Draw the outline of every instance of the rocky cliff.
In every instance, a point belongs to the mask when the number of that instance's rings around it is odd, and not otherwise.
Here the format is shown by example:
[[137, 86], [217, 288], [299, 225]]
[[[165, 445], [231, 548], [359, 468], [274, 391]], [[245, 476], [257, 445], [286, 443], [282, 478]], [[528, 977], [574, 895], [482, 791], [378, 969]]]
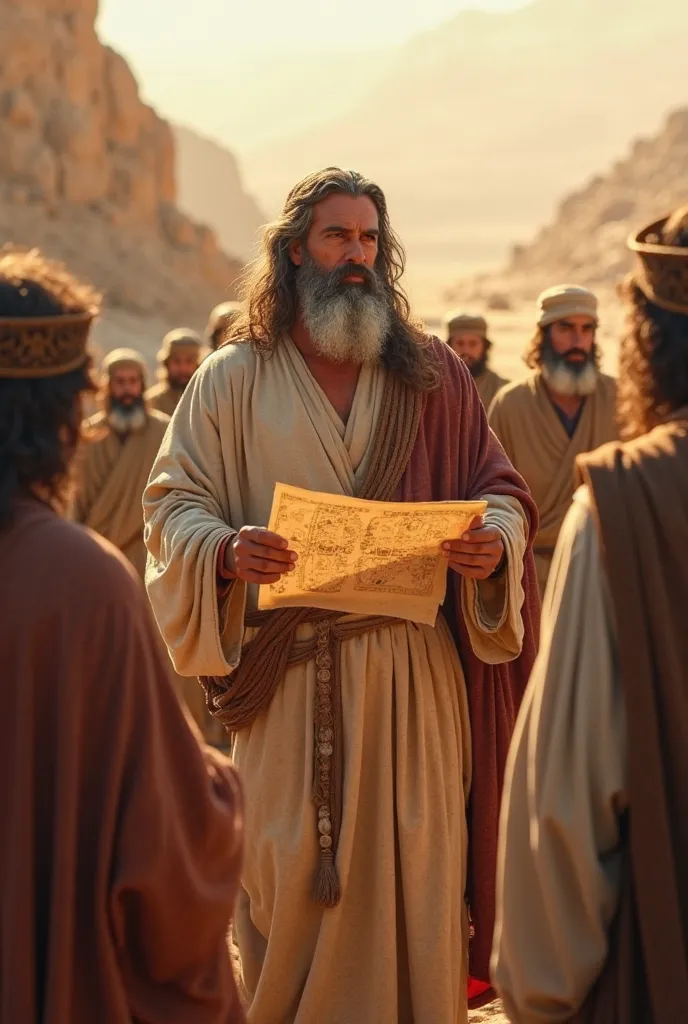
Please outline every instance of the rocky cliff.
[[193, 217], [212, 225], [217, 232], [221, 244], [228, 251], [244, 259], [252, 255], [260, 236], [260, 229], [268, 219], [254, 199], [245, 189], [237, 160], [230, 151], [187, 127], [174, 126], [177, 160], [178, 201], [181, 208]]
[[512, 306], [518, 306], [520, 300], [532, 298], [541, 289], [557, 282], [566, 281], [587, 285], [603, 293], [611, 293], [617, 282], [634, 263], [626, 243], [630, 233], [688, 201], [688, 107], [672, 113], [657, 135], [636, 140], [627, 154], [606, 172], [595, 177], [584, 186], [568, 195], [559, 205], [552, 220], [527, 244], [514, 246], [509, 263], [501, 273], [480, 275], [458, 283], [447, 295], [448, 301], [485, 301], [488, 305], [504, 296]]
[[140, 99], [137, 82], [123, 57], [100, 43], [94, 27], [98, 0], [0, 0], [0, 242], [40, 247], [92, 280], [105, 293], [107, 308], [159, 319], [162, 324], [181, 320], [202, 323], [214, 302], [231, 296], [231, 285], [240, 268], [239, 262], [224, 255], [213, 232], [189, 219], [177, 206], [174, 139], [171, 127]]

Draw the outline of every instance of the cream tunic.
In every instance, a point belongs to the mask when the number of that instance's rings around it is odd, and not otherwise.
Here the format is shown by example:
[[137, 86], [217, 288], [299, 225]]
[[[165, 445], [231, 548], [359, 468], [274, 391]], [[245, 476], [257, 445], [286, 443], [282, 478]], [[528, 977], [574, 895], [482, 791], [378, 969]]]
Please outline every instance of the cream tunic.
[[587, 490], [581, 488], [563, 525], [546, 592], [540, 650], [521, 709], [510, 751], [501, 813], [498, 870], [498, 905], [492, 967], [494, 980], [512, 1024], [551, 1024], [566, 1021], [579, 1009], [601, 970], [607, 955], [607, 932], [618, 905], [622, 853], [619, 822], [628, 800], [625, 791], [626, 742], [623, 697], [615, 670], [615, 632], [611, 602]]
[[[319, 851], [312, 800], [314, 663], [290, 667], [268, 710], [237, 736], [234, 753], [247, 791], [246, 859], [235, 928], [250, 1002], [249, 1021], [260, 1024], [462, 1024], [466, 1021], [467, 934], [464, 895], [467, 841], [465, 807], [471, 779], [471, 746], [465, 685], [457, 653], [445, 623], [434, 628], [404, 622], [346, 641], [342, 648], [344, 775], [343, 811], [337, 863], [344, 896], [337, 907], [326, 911], [311, 898]], [[226, 674], [238, 663], [242, 642], [254, 633], [243, 629], [244, 609], [256, 607], [256, 589], [237, 581], [218, 604], [216, 561], [218, 549], [230, 529], [267, 524], [275, 481], [332, 493], [355, 495], [364, 478], [384, 391], [384, 370], [363, 367], [348, 423], [344, 426], [293, 344], [286, 338], [268, 360], [257, 356], [249, 345], [227, 345], [204, 362], [185, 391], [152, 474], [144, 501], [150, 556], [146, 581], [153, 607], [178, 669], [188, 674]], [[508, 570], [501, 582], [465, 583], [464, 602], [474, 647], [486, 661], [501, 662], [515, 658], [521, 649], [522, 561], [525, 542], [524, 516], [517, 502], [490, 497], [486, 519], [500, 526], [508, 555]]]

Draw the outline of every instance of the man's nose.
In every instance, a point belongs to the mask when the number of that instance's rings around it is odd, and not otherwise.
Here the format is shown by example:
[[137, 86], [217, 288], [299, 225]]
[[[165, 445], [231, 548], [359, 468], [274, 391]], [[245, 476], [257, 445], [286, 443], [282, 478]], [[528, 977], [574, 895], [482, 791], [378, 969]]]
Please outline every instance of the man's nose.
[[359, 265], [366, 263], [366, 253], [359, 238], [352, 238], [348, 246], [345, 257], [347, 261]]

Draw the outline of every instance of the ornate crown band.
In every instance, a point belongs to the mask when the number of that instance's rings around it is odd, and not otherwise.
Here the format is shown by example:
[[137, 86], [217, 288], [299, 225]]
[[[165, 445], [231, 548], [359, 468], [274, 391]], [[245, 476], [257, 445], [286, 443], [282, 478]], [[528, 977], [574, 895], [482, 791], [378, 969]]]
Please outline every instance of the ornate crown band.
[[24, 318], [0, 319], [0, 378], [37, 378], [63, 375], [83, 365], [88, 358], [87, 343], [93, 316], [87, 313], [34, 318]]
[[637, 284], [649, 300], [665, 310], [688, 315], [688, 248], [661, 244], [663, 230], [669, 218], [664, 218], [655, 222], [629, 238], [628, 246], [636, 254], [638, 266], [634, 276]]

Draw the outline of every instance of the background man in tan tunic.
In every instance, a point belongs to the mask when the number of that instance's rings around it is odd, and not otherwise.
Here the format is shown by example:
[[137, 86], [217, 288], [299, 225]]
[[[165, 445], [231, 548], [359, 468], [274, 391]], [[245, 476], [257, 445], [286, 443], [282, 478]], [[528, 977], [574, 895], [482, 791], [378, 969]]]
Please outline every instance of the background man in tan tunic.
[[203, 341], [198, 333], [189, 328], [183, 327], [169, 332], [164, 338], [157, 356], [159, 381], [145, 393], [146, 400], [150, 408], [155, 409], [170, 417], [174, 412], [184, 390], [204, 356]]
[[86, 346], [90, 324], [99, 307], [99, 297], [65, 270], [34, 252], [0, 255], [0, 795], [0, 1024], [129, 1024], [132, 1020], [158, 1024], [239, 1024], [242, 1019], [225, 939], [238, 881], [242, 840], [242, 800], [235, 770], [221, 755], [199, 746], [169, 685], [142, 588], [130, 566], [108, 542], [59, 516], [81, 420], [81, 396], [92, 390]]
[[470, 371], [484, 407], [488, 409], [497, 392], [510, 382], [491, 369], [488, 364], [490, 351], [493, 346], [488, 337], [488, 327], [485, 318], [481, 316], [462, 313], [450, 313], [446, 320], [446, 340], [450, 347], [464, 360]]
[[[359, 174], [328, 167], [296, 185], [280, 220], [266, 231], [264, 250], [247, 285], [246, 311], [231, 339], [201, 365], [181, 400], [145, 495], [148, 594], [178, 671], [204, 677], [213, 709], [235, 734], [234, 754], [248, 790], [247, 851], [236, 929], [253, 1023], [466, 1024], [467, 1012], [468, 923], [465, 904], [468, 849], [467, 797], [475, 776], [476, 810], [487, 815], [473, 831], [477, 847], [496, 825], [497, 808], [479, 788], [490, 783], [497, 794], [520, 687], [514, 673], [531, 665], [534, 568], [523, 558], [535, 513], [528, 494], [496, 444], [464, 364], [442, 343], [425, 338], [413, 322], [398, 282], [404, 260], [380, 189]], [[296, 563], [286, 540], [265, 530], [277, 480], [313, 490], [374, 499], [433, 500], [486, 496], [488, 511], [461, 540], [446, 541], [451, 606], [433, 627], [399, 619], [291, 608], [256, 614], [258, 586], [276, 581]], [[492, 943], [493, 854], [484, 855], [485, 883], [472, 897], [477, 941]], [[494, 700], [483, 721], [474, 702]]]
[[615, 407], [616, 380], [598, 371], [599, 355], [595, 340], [598, 321], [596, 297], [586, 289], [563, 285], [544, 291], [538, 300], [538, 329], [525, 358], [532, 372], [525, 380], [513, 383], [497, 394], [488, 411], [489, 421], [513, 464], [526, 480], [539, 510], [540, 524], [535, 544], [535, 557], [540, 589], [543, 594], [559, 531], [573, 496], [575, 460], [577, 456], [616, 438]]
[[620, 423], [628, 442], [608, 445], [579, 461], [584, 480], [562, 528], [546, 596], [541, 648], [514, 737], [503, 804], [499, 866], [500, 908], [494, 948], [493, 974], [513, 1024], [545, 1024], [573, 1020], [590, 1024], [661, 1024], [685, 1019], [688, 1002], [688, 700], [688, 357], [688, 209], [639, 233], [633, 246], [639, 254], [638, 269], [624, 287], [630, 316], [620, 358]]
[[148, 407], [144, 395], [147, 372], [144, 357], [133, 349], [115, 349], [104, 359], [101, 369], [103, 410], [87, 421], [88, 439], [83, 445], [72, 508], [72, 518], [77, 522], [87, 525], [111, 542], [127, 557], [142, 579], [145, 571], [146, 550], [143, 540], [142, 495], [169, 421], [169, 416]]

